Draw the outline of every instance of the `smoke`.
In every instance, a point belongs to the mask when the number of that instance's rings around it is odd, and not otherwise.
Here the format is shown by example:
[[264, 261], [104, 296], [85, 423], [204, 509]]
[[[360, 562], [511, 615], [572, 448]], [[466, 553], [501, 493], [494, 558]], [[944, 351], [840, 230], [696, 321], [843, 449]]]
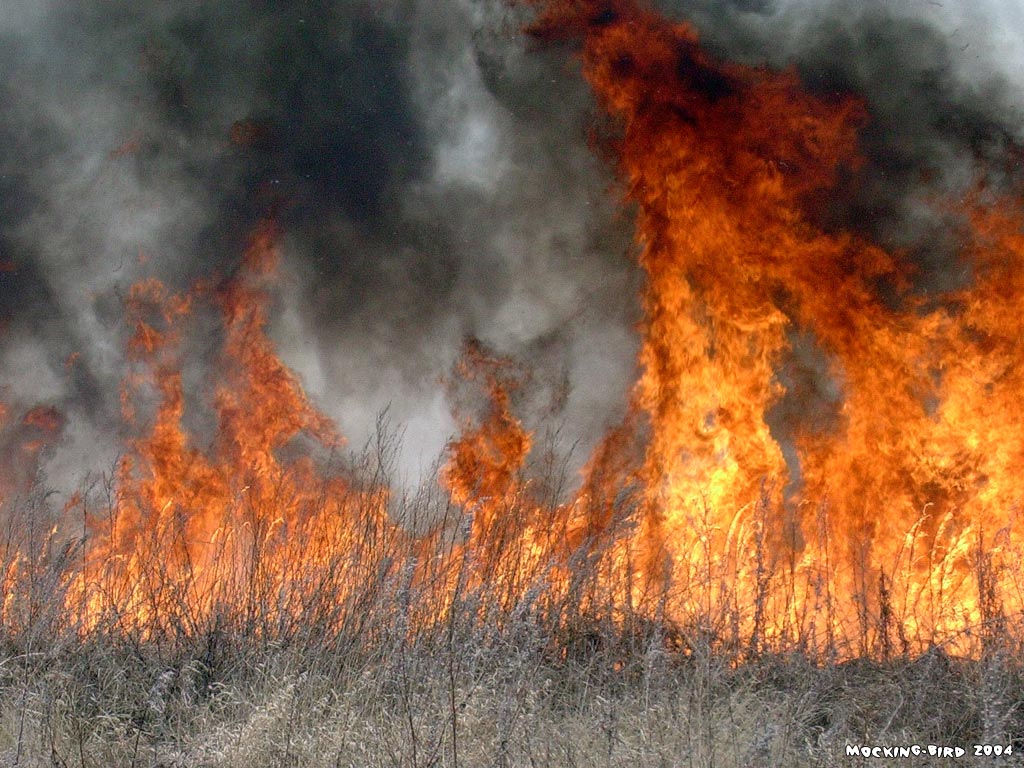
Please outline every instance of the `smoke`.
[[[49, 482], [73, 489], [86, 471], [110, 467], [123, 437], [117, 393], [125, 368], [124, 296], [134, 281], [155, 276], [176, 290], [232, 274], [253, 224], [273, 211], [282, 225], [284, 263], [271, 331], [283, 359], [297, 371], [313, 398], [357, 447], [370, 436], [381, 410], [406, 433], [400, 471], [411, 482], [432, 463], [454, 430], [441, 380], [470, 336], [537, 369], [536, 411], [572, 426], [564, 440], [592, 442], [620, 415], [634, 368], [637, 274], [629, 259], [629, 222], [617, 214], [611, 176], [585, 144], [592, 109], [585, 88], [560, 55], [528, 52], [518, 16], [498, 2], [223, 2], [97, 0], [89, 3], [8, 3], [0, 13], [0, 141], [0, 298], [2, 310], [0, 398], [16, 413], [41, 402], [57, 407], [68, 418], [61, 442], [49, 454]], [[212, 340], [185, 377], [198, 404], [213, 385], [201, 366]]]
[[[89, 3], [7, 2], [0, 15], [0, 239], [0, 399], [23, 410], [43, 402], [66, 414], [63, 438], [50, 453], [47, 471], [57, 487], [74, 488], [85, 471], [108, 467], [121, 444], [118, 385], [125, 372], [123, 298], [132, 282], [154, 275], [180, 291], [199, 279], [229, 276], [238, 263], [248, 230], [272, 210], [282, 223], [284, 265], [272, 332], [284, 360], [299, 373], [312, 397], [356, 446], [368, 438], [382, 409], [406, 432], [400, 472], [414, 482], [455, 430], [441, 381], [469, 335], [534, 368], [533, 426], [563, 425], [562, 445], [582, 443], [578, 458], [621, 416], [635, 369], [638, 274], [630, 259], [630, 221], [619, 210], [612, 172], [586, 145], [595, 110], [566, 50], [537, 48], [519, 32], [526, 17], [498, 0], [136, 2], [95, 0]], [[657, 5], [674, 17], [690, 19], [722, 57], [775, 67], [794, 66], [815, 91], [862, 93], [873, 117], [862, 138], [867, 164], [842, 198], [823, 200], [818, 214], [826, 227], [851, 227], [907, 254], [919, 293], [940, 293], [971, 279], [956, 257], [956, 222], [933, 204], [934, 195], [966, 192], [979, 162], [1005, 160], [1002, 184], [1015, 176], [1010, 151], [1022, 137], [1024, 48], [1012, 33], [1024, 20], [1022, 5], [990, 1], [962, 8], [926, 2], [899, 5], [848, 0], [663, 0]], [[803, 340], [801, 356], [785, 373], [796, 392], [824, 392], [819, 409], [834, 408], [834, 386], [814, 380], [814, 342]], [[197, 399], [203, 394], [202, 371], [191, 373]]]

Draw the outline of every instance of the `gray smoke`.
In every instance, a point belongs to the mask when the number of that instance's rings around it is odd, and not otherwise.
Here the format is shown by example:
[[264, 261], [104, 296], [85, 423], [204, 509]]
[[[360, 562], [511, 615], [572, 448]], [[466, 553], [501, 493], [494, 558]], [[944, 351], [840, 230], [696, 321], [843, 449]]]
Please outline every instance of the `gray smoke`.
[[[567, 51], [541, 48], [519, 33], [525, 17], [499, 0], [306, 0], [246, 1], [8, 0], [0, 9], [0, 397], [16, 412], [43, 402], [67, 415], [63, 437], [47, 459], [50, 483], [72, 489], [86, 471], [108, 467], [122, 440], [117, 390], [125, 369], [123, 299], [132, 282], [154, 275], [180, 291], [198, 279], [231, 274], [251, 227], [273, 208], [282, 224], [285, 261], [272, 331], [283, 358], [299, 373], [311, 395], [357, 447], [369, 436], [382, 409], [406, 432], [400, 472], [414, 482], [455, 430], [440, 381], [470, 335], [534, 368], [531, 426], [562, 425], [562, 447], [581, 441], [578, 458], [621, 416], [635, 369], [638, 274], [630, 259], [630, 220], [619, 210], [613, 173], [586, 145], [595, 109]], [[975, 158], [1000, 159], [1021, 135], [1021, 4], [976, 3], [971, 12], [924, 2], [902, 5], [850, 2], [663, 0], [659, 5], [678, 18], [691, 18], [713, 49], [731, 59], [797, 68], [813, 89], [863, 92], [875, 119], [864, 138], [868, 166], [850, 198], [826, 202], [820, 214], [826, 226], [853, 226], [884, 243], [906, 245], [925, 266], [921, 290], [940, 290], [963, 280], [946, 221], [925, 203], [929, 187], [949, 191], [967, 183]], [[196, 400], [212, 385], [192, 371]]]
[[[0, 263], [10, 264], [0, 274], [2, 391], [14, 415], [39, 402], [54, 405], [68, 416], [63, 438], [49, 456], [50, 484], [73, 489], [85, 471], [108, 468], [122, 440], [117, 388], [125, 370], [124, 296], [133, 282], [154, 275], [180, 291], [199, 279], [231, 274], [254, 224], [273, 209], [283, 227], [285, 260], [272, 331], [283, 358], [299, 373], [313, 398], [357, 447], [368, 438], [382, 409], [405, 434], [400, 471], [414, 482], [455, 430], [441, 383], [468, 336], [535, 368], [534, 412], [564, 425], [563, 443], [593, 442], [621, 413], [634, 368], [637, 277], [629, 256], [629, 223], [617, 213], [611, 175], [585, 144], [592, 108], [584, 86], [558, 54], [529, 52], [517, 17], [501, 3], [452, 0], [369, 2], [142, 2], [97, 0], [86, 3], [5, 3], [0, 14]], [[211, 371], [188, 372], [196, 403], [212, 388]]]

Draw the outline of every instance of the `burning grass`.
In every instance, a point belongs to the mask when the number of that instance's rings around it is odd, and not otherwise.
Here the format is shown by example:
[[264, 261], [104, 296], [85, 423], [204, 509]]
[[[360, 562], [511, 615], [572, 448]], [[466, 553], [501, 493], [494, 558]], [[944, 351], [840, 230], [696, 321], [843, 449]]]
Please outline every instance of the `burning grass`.
[[[542, 453], [516, 406], [526, 380], [517, 364], [470, 340], [450, 382], [459, 435], [452, 439], [427, 504], [396, 499], [383, 466], [344, 460], [342, 431], [319, 411], [278, 355], [267, 332], [278, 260], [279, 225], [270, 215], [256, 226], [237, 268], [176, 293], [153, 279], [133, 285], [126, 300], [128, 370], [122, 382], [123, 454], [109, 479], [73, 498], [59, 515], [18, 503], [62, 420], [46, 406], [0, 417], [16, 467], [0, 474], [0, 487], [9, 508], [3, 623], [12, 638], [27, 634], [43, 617], [80, 636], [119, 635], [140, 643], [186, 642], [217, 628], [275, 644], [313, 625], [328, 638], [377, 621], [366, 597], [377, 589], [409, 597], [404, 630], [413, 637], [441, 632], [464, 594], [477, 594], [477, 621], [501, 623], [528, 609], [561, 653], [598, 625], [626, 638], [655, 626], [682, 655], [703, 644], [736, 661], [793, 650], [820, 661], [915, 656], [937, 647], [980, 658], [1023, 612], [1018, 489], [1024, 458], [1016, 431], [1021, 374], [1019, 303], [1024, 221], [1012, 196], [980, 188], [972, 199], [946, 202], [974, 282], [927, 301], [914, 293], [911, 264], [860, 235], [827, 227], [820, 210], [862, 166], [857, 135], [870, 116], [855, 94], [820, 97], [805, 89], [796, 74], [719, 62], [701, 49], [695, 32], [627, 1], [539, 1], [533, 36], [577, 41], [584, 75], [616, 127], [613, 144], [625, 199], [635, 206], [637, 257], [645, 276], [638, 376], [623, 422], [599, 443], [578, 482], [530, 466]], [[818, 355], [817, 384], [835, 390], [832, 404], [778, 421], [802, 390], [784, 385], [802, 345]], [[184, 384], [201, 347], [203, 382]]]
[[[447, 460], [416, 495], [401, 495], [388, 485], [397, 441], [384, 424], [363, 453], [350, 452], [277, 357], [265, 331], [275, 250], [272, 222], [256, 231], [241, 267], [229, 281], [175, 297], [155, 282], [138, 285], [128, 300], [133, 368], [123, 387], [124, 422], [136, 432], [115, 469], [58, 509], [38, 486], [28, 485], [4, 503], [0, 746], [11, 764], [106, 765], [636, 765], [843, 764], [848, 744], [999, 744], [1020, 751], [1021, 642], [1019, 605], [1024, 570], [1016, 557], [1013, 511], [995, 536], [928, 508], [905, 531], [888, 531], [893, 557], [883, 561], [866, 543], [859, 556], [834, 547], [845, 539], [829, 503], [802, 512], [800, 525], [778, 527], [790, 511], [765, 476], [755, 499], [724, 516], [721, 499], [705, 496], [674, 517], [669, 538], [646, 481], [648, 449], [629, 420], [592, 457], [579, 488], [516, 415], [516, 393], [525, 381], [514, 364], [471, 342], [452, 376], [462, 433], [450, 442]], [[187, 426], [181, 373], [192, 314], [202, 302], [218, 314], [223, 331], [217, 361], [222, 377], [207, 406], [214, 428], [205, 445]], [[32, 419], [29, 430], [50, 429], [50, 420]], [[39, 455], [32, 431], [28, 456]]]
[[[120, 391], [126, 440], [118, 465], [59, 509], [32, 478], [62, 419], [45, 405], [16, 416], [0, 404], [0, 424], [14, 459], [4, 458], [0, 625], [0, 747], [8, 763], [70, 765], [843, 765], [846, 744], [969, 746], [981, 742], [1020, 752], [1024, 586], [1020, 524], [1020, 283], [1024, 222], [1014, 199], [983, 188], [951, 214], [975, 282], [926, 302], [914, 293], [911, 265], [855, 233], [829, 230], [818, 210], [861, 165], [856, 136], [870, 115], [854, 95], [823, 99], [805, 91], [796, 75], [719, 63], [701, 50], [694, 32], [623, 1], [539, 4], [533, 35], [578, 40], [585, 77], [617, 127], [614, 146], [627, 201], [636, 206], [638, 258], [646, 277], [639, 374], [624, 421], [599, 444], [580, 478], [570, 478], [516, 409], [527, 380], [518, 364], [469, 340], [449, 382], [459, 434], [450, 441], [444, 462], [417, 495], [403, 495], [389, 485], [395, 440], [384, 424], [364, 453], [353, 453], [280, 359], [268, 334], [279, 231], [272, 217], [258, 224], [237, 269], [176, 294], [154, 280], [136, 284], [126, 300], [129, 369]], [[835, 400], [779, 426], [774, 414], [796, 395], [784, 383], [801, 352], [820, 356], [817, 374]], [[183, 382], [197, 345], [206, 349], [207, 383], [191, 391]]]
[[[82, 544], [62, 545], [46, 528], [34, 535], [28, 521], [45, 517], [45, 499], [7, 508], [22, 515], [23, 539], [10, 542], [4, 565], [18, 577], [7, 584], [0, 670], [0, 751], [5, 765], [132, 766], [416, 766], [769, 765], [822, 766], [851, 764], [846, 745], [1011, 745], [1020, 754], [1024, 681], [1019, 625], [1012, 621], [971, 628], [983, 640], [977, 659], [962, 659], [937, 646], [915, 658], [886, 643], [886, 618], [822, 649], [796, 624], [785, 638], [738, 634], [752, 614], [768, 616], [786, 573], [762, 572], [758, 602], [748, 607], [724, 591], [688, 601], [684, 621], [664, 610], [677, 585], [630, 608], [618, 601], [634, 591], [607, 578], [607, 563], [588, 542], [570, 558], [569, 581], [556, 562], [540, 563], [520, 537], [489, 539], [476, 547], [471, 520], [436, 489], [403, 501], [395, 513], [449, 521], [434, 538], [399, 536], [361, 489], [352, 483], [350, 513], [362, 544], [325, 559], [300, 557], [319, 529], [294, 532], [294, 540], [248, 538], [246, 560], [227, 542], [210, 553], [205, 571], [172, 568], [160, 553], [182, 548], [181, 528], [166, 527], [138, 553], [142, 586], [124, 594], [124, 572], [111, 567], [89, 585], [108, 599], [102, 608], [70, 599], [83, 573], [95, 568]], [[386, 469], [395, 443], [384, 435], [348, 472]], [[876, 657], [842, 662], [865, 643]], [[531, 513], [510, 506], [502, 512], [513, 518]], [[751, 561], [768, 561], [754, 546]]]

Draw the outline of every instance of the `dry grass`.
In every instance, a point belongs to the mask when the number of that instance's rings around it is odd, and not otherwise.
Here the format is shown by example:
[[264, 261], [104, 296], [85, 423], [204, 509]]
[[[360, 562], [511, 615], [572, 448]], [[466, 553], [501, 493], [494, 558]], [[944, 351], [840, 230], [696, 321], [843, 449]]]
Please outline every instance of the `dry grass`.
[[[1011, 743], [1024, 724], [1016, 706], [1024, 694], [1023, 670], [1004, 661], [959, 662], [937, 655], [887, 665], [856, 663], [820, 669], [798, 659], [765, 659], [735, 669], [710, 658], [680, 660], [654, 648], [627, 669], [609, 670], [598, 657], [585, 664], [552, 665], [525, 653], [488, 654], [481, 649], [459, 649], [459, 671], [452, 685], [446, 656], [415, 652], [356, 669], [331, 660], [308, 660], [285, 652], [255, 660], [223, 681], [209, 681], [196, 660], [134, 665], [87, 650], [60, 661], [11, 660], [4, 669], [0, 746], [4, 766], [311, 766], [508, 766], [567, 768], [574, 766], [825, 766], [858, 764], [845, 754], [848, 743], [873, 745]], [[1021, 759], [963, 758], [957, 765], [1020, 765]], [[914, 759], [890, 761], [904, 765], [942, 764]]]
[[[159, 554], [181, 544], [171, 530], [139, 544], [148, 559], [147, 622], [127, 622], [113, 597], [90, 619], [65, 593], [83, 567], [87, 543], [55, 537], [45, 498], [26, 498], [7, 507], [6, 543], [0, 553], [5, 594], [0, 632], [0, 766], [163, 767], [349, 766], [522, 768], [716, 766], [840, 766], [867, 762], [846, 754], [847, 744], [962, 746], [969, 751], [959, 765], [1024, 765], [1024, 656], [1016, 623], [1001, 615], [997, 628], [986, 627], [980, 655], [971, 661], [954, 658], [937, 647], [915, 658], [887, 653], [840, 664], [836, 647], [815, 648], [798, 635], [771, 648], [761, 637], [738, 637], [736, 611], [756, 613], [767, 606], [725, 601], [680, 623], [658, 614], [659, 596], [624, 610], [628, 586], [600, 576], [620, 532], [629, 528], [629, 494], [618, 500], [624, 512], [602, 539], [590, 538], [569, 558], [571, 578], [552, 585], [550, 564], [522, 552], [522, 538], [496, 527], [489, 540], [461, 545], [466, 522], [434, 492], [403, 502], [401, 516], [449, 520], [432, 544], [446, 556], [426, 559], [420, 538], [385, 534], [376, 515], [353, 519], [361, 545], [311, 566], [300, 558], [310, 527], [251, 552], [248, 567], [216, 581], [204, 612], [196, 612], [194, 584], [164, 577]], [[1014, 747], [1014, 757], [973, 757], [971, 747], [983, 743]], [[871, 764], [942, 765], [954, 762], [919, 757]], [[267, 558], [292, 546], [286, 566], [273, 565]], [[379, 455], [359, 470], [383, 464]], [[544, 486], [559, 494], [558, 478]], [[115, 597], [120, 583], [105, 584]]]

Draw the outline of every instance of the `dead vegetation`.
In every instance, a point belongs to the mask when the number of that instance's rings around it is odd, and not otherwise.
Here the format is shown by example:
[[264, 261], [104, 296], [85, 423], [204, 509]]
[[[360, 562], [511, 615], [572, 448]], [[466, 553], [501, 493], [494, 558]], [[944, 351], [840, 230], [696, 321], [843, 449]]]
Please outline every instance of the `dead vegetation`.
[[[436, 490], [392, 504], [391, 520], [382, 519], [375, 501], [345, 529], [358, 532], [358, 546], [304, 561], [315, 528], [296, 528], [278, 538], [268, 534], [241, 562], [229, 547], [214, 550], [218, 578], [167, 566], [166, 553], [180, 551], [173, 527], [139, 542], [146, 588], [142, 604], [112, 570], [89, 570], [89, 539], [53, 533], [54, 511], [43, 496], [7, 505], [2, 634], [0, 638], [0, 765], [102, 767], [329, 766], [564, 768], [575, 766], [840, 766], [868, 761], [847, 755], [847, 746], [960, 745], [969, 751], [958, 765], [1018, 765], [1024, 752], [1024, 655], [1013, 616], [970, 630], [979, 636], [976, 659], [958, 658], [940, 644], [916, 656], [877, 640], [889, 632], [879, 611], [868, 637], [833, 637], [834, 646], [819, 646], [806, 637], [737, 636], [736, 627], [763, 628], [735, 614], [760, 615], [771, 607], [730, 601], [672, 618], [664, 612], [665, 594], [680, 589], [670, 581], [641, 601], [607, 572], [600, 552], [614, 543], [582, 539], [566, 579], [558, 564], [521, 551], [528, 541], [496, 528], [474, 541], [467, 512], [451, 507]], [[84, 571], [110, 579], [90, 584], [105, 599], [86, 604], [71, 590]], [[1013, 747], [1011, 757], [974, 757], [973, 744]], [[890, 761], [904, 766], [944, 764], [923, 756]], [[352, 464], [361, 473], [387, 462], [381, 455]], [[399, 516], [421, 533], [406, 536], [392, 523]], [[622, 525], [628, 530], [629, 494], [622, 494]], [[776, 592], [763, 585], [750, 591], [758, 600]], [[359, 499], [373, 499], [366, 486], [352, 487]], [[516, 520], [511, 506], [500, 517]]]

